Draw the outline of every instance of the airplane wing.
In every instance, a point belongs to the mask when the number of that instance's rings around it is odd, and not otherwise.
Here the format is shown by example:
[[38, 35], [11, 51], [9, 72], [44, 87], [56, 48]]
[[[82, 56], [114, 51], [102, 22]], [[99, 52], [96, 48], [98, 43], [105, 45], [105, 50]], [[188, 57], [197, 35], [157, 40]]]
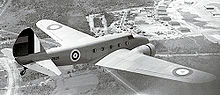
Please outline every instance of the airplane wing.
[[42, 73], [49, 76], [54, 76], [61, 75], [61, 72], [57, 67], [52, 61], [53, 60], [48, 59], [48, 60], [39, 61], [30, 63], [31, 64], [24, 65], [24, 67], [27, 67], [29, 69]]
[[98, 62], [97, 61], [96, 65], [114, 69], [122, 70], [132, 72], [146, 75], [153, 76], [161, 78], [169, 79], [178, 81], [190, 83], [202, 83], [211, 81], [216, 79], [217, 78], [213, 75], [209, 73], [198, 70], [184, 66], [169, 62], [159, 59], [153, 57], [138, 53], [130, 52], [130, 50], [124, 49], [120, 49], [106, 56]]
[[60, 43], [62, 45], [68, 46], [69, 45], [80, 40], [84, 39], [88, 40], [95, 39], [95, 37], [89, 35], [81, 32], [79, 31], [64, 25], [55, 21], [51, 20], [48, 20], [44, 19], [46, 20], [41, 20], [36, 23], [37, 27], [41, 29], [41, 30], [47, 34], [56, 41]]

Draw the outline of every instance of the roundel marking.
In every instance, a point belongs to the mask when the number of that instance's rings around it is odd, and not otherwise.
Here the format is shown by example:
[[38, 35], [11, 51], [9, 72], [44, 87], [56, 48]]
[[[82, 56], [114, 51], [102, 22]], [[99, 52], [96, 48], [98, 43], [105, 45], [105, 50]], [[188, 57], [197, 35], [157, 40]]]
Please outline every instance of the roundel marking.
[[62, 28], [62, 25], [58, 24], [52, 24], [48, 26], [47, 29], [50, 30], [56, 30]]
[[173, 70], [173, 74], [176, 76], [188, 76], [192, 74], [194, 72], [192, 70], [185, 68], [177, 68]]
[[74, 51], [73, 49], [70, 55], [70, 59], [74, 62], [78, 61], [79, 60], [81, 55], [80, 56], [80, 51], [78, 49], [74, 49]]

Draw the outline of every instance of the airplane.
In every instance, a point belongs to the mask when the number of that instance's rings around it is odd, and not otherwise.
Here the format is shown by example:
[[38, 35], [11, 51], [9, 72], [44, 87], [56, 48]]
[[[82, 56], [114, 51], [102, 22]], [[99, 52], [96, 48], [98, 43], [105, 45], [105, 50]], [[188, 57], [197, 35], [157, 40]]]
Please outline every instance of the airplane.
[[24, 71], [21, 71], [21, 75], [25, 74], [26, 69], [34, 70], [49, 76], [57, 76], [61, 75], [61, 72], [57, 66], [61, 66], [86, 63], [94, 64], [98, 66], [125, 71], [146, 75], [161, 78], [183, 82], [190, 83], [203, 83], [212, 81], [216, 79], [215, 75], [202, 71], [170, 62], [159, 59], [154, 57], [155, 53], [156, 53], [155, 46], [149, 42], [148, 38], [140, 35], [127, 33], [113, 34], [95, 38], [95, 37], [89, 35], [52, 20], [43, 19], [37, 22], [36, 25], [40, 29], [61, 45], [61, 46], [45, 50], [42, 45], [40, 41], [37, 37], [34, 32], [31, 28], [27, 28], [22, 31], [19, 35], [12, 48], [11, 55], [8, 52], [10, 51], [3, 49], [2, 51], [5, 55], [16, 61], [16, 62], [24, 67]]

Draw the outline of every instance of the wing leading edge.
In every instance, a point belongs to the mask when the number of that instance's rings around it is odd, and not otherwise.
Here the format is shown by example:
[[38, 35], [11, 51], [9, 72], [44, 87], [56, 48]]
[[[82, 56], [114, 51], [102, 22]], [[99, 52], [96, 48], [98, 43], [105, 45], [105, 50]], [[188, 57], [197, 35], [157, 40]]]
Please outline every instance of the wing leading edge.
[[130, 50], [124, 49], [120, 49], [110, 54], [99, 61], [96, 65], [114, 69], [122, 70], [147, 75], [153, 76], [161, 78], [169, 79], [183, 82], [192, 83], [200, 83], [209, 82], [216, 79], [216, 76], [213, 75], [209, 73], [198, 70], [184, 66], [176, 64], [159, 59], [142, 54], [138, 53], [130, 52]]

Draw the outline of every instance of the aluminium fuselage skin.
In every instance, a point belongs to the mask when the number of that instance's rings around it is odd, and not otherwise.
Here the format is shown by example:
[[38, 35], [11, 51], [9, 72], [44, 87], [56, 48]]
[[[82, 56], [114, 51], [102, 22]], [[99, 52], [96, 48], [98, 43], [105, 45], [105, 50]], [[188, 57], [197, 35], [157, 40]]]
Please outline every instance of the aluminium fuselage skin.
[[[141, 45], [148, 44], [149, 42], [149, 41], [146, 37], [140, 36], [136, 36], [120, 34], [121, 35], [112, 35], [104, 37], [100, 37], [95, 40], [81, 42], [79, 41], [80, 44], [75, 45], [71, 46], [53, 48], [46, 51], [48, 55], [49, 58], [58, 66], [70, 65], [77, 64], [87, 63], [91, 63], [95, 64], [98, 61], [112, 52], [116, 51], [116, 50], [124, 48], [124, 49], [128, 49], [130, 50], [136, 47]], [[43, 59], [38, 59], [41, 60]]]

